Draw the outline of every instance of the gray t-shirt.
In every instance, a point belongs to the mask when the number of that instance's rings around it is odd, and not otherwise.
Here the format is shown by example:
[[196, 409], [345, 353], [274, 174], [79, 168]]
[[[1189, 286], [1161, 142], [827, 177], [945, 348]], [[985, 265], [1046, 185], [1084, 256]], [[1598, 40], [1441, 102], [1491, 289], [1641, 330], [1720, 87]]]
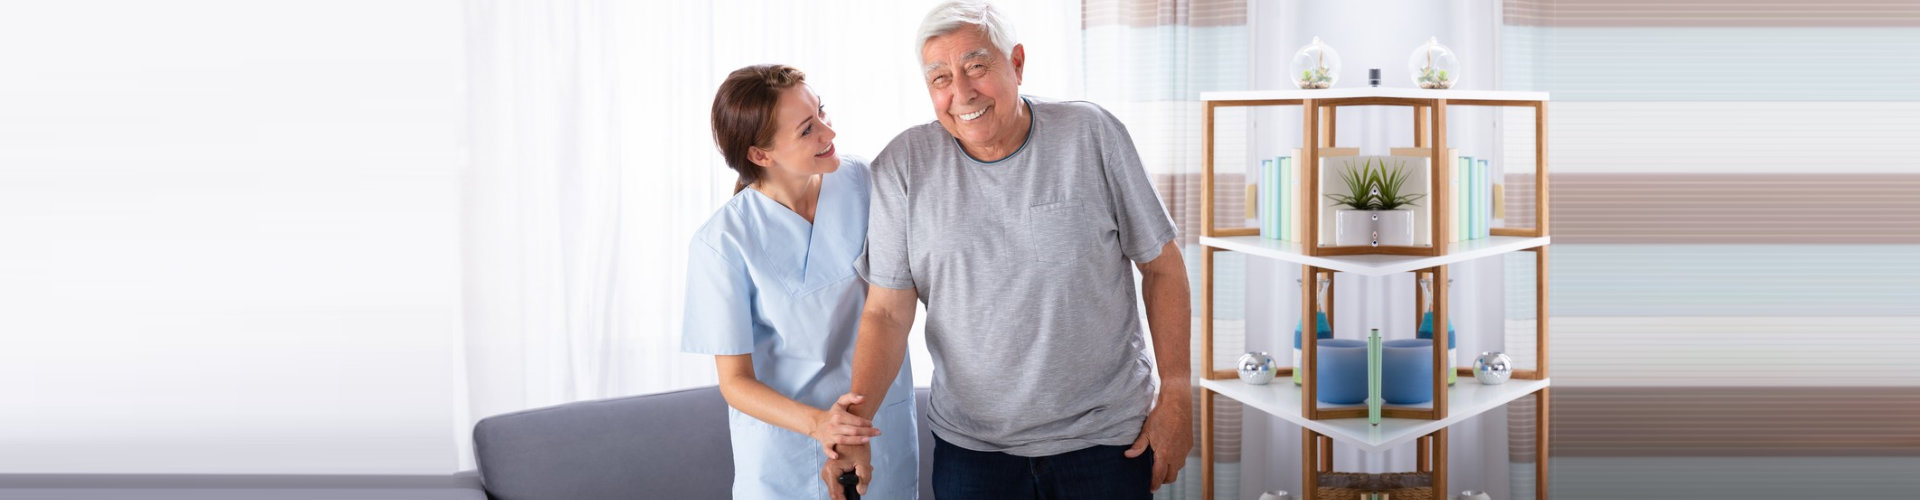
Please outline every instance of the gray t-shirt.
[[970, 157], [937, 121], [901, 132], [871, 163], [874, 175], [867, 258], [869, 283], [893, 289], [914, 289], [926, 308], [927, 343], [934, 362], [930, 417], [933, 433], [962, 448], [1042, 457], [1097, 445], [1128, 445], [1137, 437], [1154, 395], [1132, 264], [1156, 259], [1176, 233], [1124, 126], [1107, 111], [1089, 102], [1047, 102], [1027, 97], [1033, 124], [1024, 146], [1003, 160], [985, 163]]

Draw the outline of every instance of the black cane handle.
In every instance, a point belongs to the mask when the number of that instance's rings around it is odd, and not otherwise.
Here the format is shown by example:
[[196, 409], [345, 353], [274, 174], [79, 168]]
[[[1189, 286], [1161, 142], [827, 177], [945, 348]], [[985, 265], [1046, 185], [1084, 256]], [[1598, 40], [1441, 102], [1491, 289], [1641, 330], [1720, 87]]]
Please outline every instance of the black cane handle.
[[837, 481], [842, 487], [843, 496], [847, 500], [859, 500], [860, 498], [857, 487], [859, 483], [859, 478], [855, 472], [845, 472], [837, 477]]

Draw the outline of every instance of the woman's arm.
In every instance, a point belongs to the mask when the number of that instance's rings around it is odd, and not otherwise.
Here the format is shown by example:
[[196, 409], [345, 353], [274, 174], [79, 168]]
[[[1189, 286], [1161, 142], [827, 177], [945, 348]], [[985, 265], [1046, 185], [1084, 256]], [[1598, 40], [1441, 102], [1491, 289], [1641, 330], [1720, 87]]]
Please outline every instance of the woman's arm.
[[873, 428], [870, 420], [850, 414], [846, 408], [861, 401], [864, 397], [851, 394], [843, 395], [828, 410], [817, 409], [796, 401], [772, 389], [757, 379], [750, 354], [716, 356], [716, 362], [720, 391], [730, 406], [763, 421], [813, 438], [818, 441], [829, 458], [840, 458], [834, 449], [835, 444], [859, 445], [867, 443], [872, 437], [880, 435], [880, 430]]

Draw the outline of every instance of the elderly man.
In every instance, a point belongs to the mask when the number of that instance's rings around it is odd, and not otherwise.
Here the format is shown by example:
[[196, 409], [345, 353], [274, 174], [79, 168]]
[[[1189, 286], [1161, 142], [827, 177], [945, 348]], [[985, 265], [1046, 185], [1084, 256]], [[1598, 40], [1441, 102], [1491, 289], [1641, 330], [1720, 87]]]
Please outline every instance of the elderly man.
[[[917, 298], [926, 304], [928, 344], [935, 367], [929, 418], [936, 441], [932, 486], [939, 499], [1143, 499], [1176, 477], [1191, 447], [1189, 359], [1190, 294], [1174, 228], [1123, 125], [1103, 108], [1087, 102], [1047, 102], [1018, 94], [1026, 56], [1000, 13], [984, 2], [956, 0], [934, 7], [921, 26], [919, 38], [925, 81], [938, 121], [907, 129], [872, 161], [874, 179], [867, 256], [869, 290], [854, 354], [852, 392], [867, 397], [851, 411], [865, 418], [875, 414], [906, 353]], [[845, 459], [822, 470], [825, 477], [851, 466], [868, 482], [867, 449], [842, 445]], [[1156, 361], [1150, 361], [1137, 309], [1143, 295]], [[1142, 272], [1138, 296], [1130, 263]], [[1157, 395], [1152, 372], [1161, 374]]]

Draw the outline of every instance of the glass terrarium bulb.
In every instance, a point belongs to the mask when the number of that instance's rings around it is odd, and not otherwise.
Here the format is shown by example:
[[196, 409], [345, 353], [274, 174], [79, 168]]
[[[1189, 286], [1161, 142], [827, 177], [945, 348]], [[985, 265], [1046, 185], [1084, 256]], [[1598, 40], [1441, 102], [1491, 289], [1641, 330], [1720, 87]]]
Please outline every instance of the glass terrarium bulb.
[[1332, 87], [1338, 81], [1341, 62], [1338, 52], [1323, 42], [1318, 37], [1314, 37], [1309, 45], [1304, 46], [1295, 53], [1289, 66], [1289, 79], [1302, 89], [1324, 89]]
[[1437, 37], [1430, 37], [1429, 41], [1417, 47], [1409, 57], [1408, 66], [1413, 82], [1419, 89], [1449, 89], [1457, 82], [1459, 65], [1453, 51], [1437, 42]]

